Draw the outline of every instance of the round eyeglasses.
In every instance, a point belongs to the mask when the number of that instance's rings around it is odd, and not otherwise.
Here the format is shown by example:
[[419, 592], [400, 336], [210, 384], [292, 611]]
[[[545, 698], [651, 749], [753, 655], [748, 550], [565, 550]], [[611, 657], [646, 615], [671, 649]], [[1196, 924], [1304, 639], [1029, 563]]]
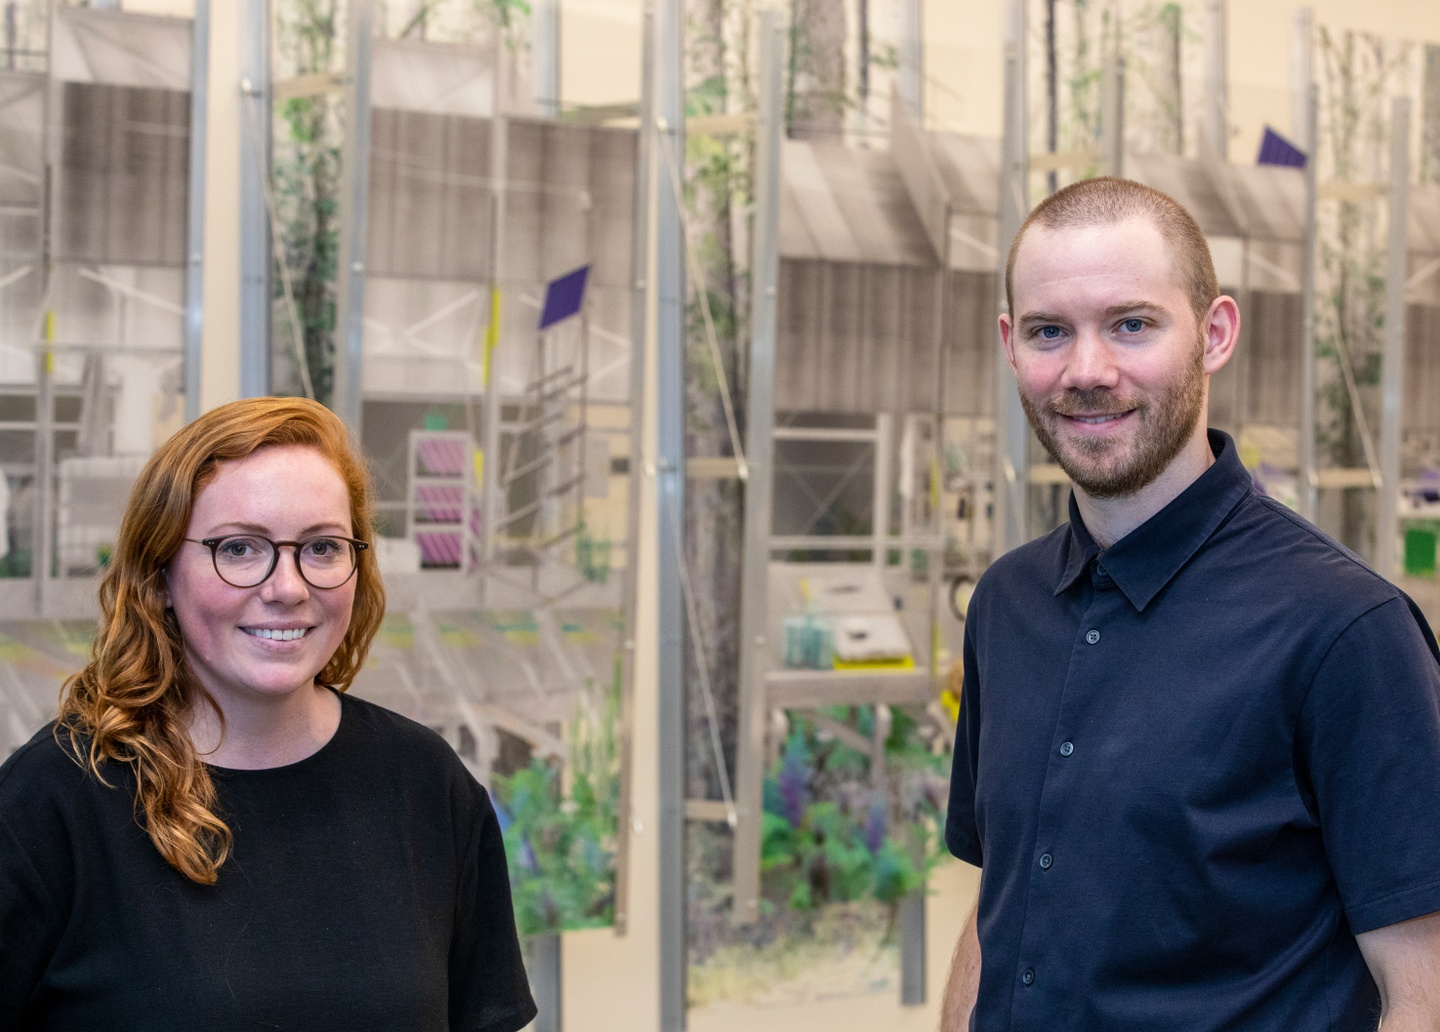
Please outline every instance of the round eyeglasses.
[[366, 542], [352, 538], [330, 535], [315, 536], [299, 541], [274, 541], [255, 534], [239, 534], [202, 539], [182, 539], [209, 547], [217, 575], [229, 585], [239, 588], [251, 588], [263, 583], [276, 569], [281, 546], [292, 546], [298, 573], [310, 586], [320, 589], [339, 588], [352, 577], [357, 565], [359, 552], [369, 547]]

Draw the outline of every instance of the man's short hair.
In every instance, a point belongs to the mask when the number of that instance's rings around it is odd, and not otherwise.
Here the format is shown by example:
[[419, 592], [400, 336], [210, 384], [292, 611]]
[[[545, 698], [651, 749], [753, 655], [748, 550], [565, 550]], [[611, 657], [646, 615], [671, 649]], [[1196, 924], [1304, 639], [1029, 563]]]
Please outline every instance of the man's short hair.
[[1192, 216], [1174, 198], [1141, 183], [1112, 177], [1099, 177], [1076, 182], [1048, 197], [1031, 211], [1013, 240], [1007, 258], [1005, 285], [1010, 316], [1014, 318], [1013, 271], [1020, 243], [1032, 225], [1055, 229], [1116, 224], [1136, 217], [1149, 219], [1167, 244], [1175, 270], [1181, 280], [1197, 322], [1202, 321], [1211, 304], [1220, 293], [1213, 261], [1205, 236]]

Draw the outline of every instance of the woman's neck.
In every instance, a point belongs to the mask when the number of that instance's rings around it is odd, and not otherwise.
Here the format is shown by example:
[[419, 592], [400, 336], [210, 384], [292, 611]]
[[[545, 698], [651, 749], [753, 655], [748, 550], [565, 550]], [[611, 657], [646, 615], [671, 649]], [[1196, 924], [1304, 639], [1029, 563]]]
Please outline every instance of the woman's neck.
[[223, 727], [215, 707], [200, 699], [191, 709], [187, 729], [201, 759], [214, 767], [251, 770], [265, 769], [288, 765], [307, 758], [328, 743], [338, 729], [341, 709], [338, 695], [327, 688], [313, 685], [281, 697], [233, 702], [225, 709]]

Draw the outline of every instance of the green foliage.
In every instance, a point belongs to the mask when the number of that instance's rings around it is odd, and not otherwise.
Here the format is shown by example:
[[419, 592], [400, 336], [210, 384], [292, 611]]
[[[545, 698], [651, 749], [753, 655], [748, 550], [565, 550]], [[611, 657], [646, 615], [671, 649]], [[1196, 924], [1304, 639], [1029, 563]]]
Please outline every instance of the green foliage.
[[[896, 709], [885, 745], [887, 786], [879, 793], [869, 788], [869, 755], [826, 735], [819, 727], [799, 717], [780, 757], [765, 784], [761, 845], [762, 891], [771, 908], [779, 906], [807, 912], [828, 903], [873, 899], [891, 905], [923, 886], [926, 877], [943, 855], [941, 836], [945, 758], [934, 753], [921, 734], [918, 721]], [[861, 735], [873, 734], [875, 715], [872, 707], [831, 706], [820, 711], [831, 720], [847, 724]]]
[[[318, 400], [328, 401], [333, 388], [337, 258], [339, 237], [340, 127], [335, 101], [327, 94], [288, 98], [280, 104], [272, 170], [275, 205], [281, 228], [281, 242], [295, 303], [294, 313], [303, 345], [305, 370], [298, 383], [309, 381]], [[277, 50], [287, 74], [296, 75], [339, 71], [340, 59], [337, 47], [337, 0], [291, 0], [277, 8]], [[283, 298], [284, 282], [280, 276], [273, 277], [275, 299]], [[277, 322], [291, 319], [288, 304], [277, 310]], [[277, 328], [277, 339], [288, 340], [291, 336]]]
[[556, 767], [538, 758], [512, 775], [492, 777], [492, 791], [503, 820], [509, 820], [504, 835], [517, 926], [522, 935], [550, 934], [563, 930], [611, 925], [614, 920], [615, 882], [614, 854], [619, 800], [620, 669], [617, 661], [614, 678], [601, 699], [588, 698], [570, 724], [570, 757], [568, 789]]

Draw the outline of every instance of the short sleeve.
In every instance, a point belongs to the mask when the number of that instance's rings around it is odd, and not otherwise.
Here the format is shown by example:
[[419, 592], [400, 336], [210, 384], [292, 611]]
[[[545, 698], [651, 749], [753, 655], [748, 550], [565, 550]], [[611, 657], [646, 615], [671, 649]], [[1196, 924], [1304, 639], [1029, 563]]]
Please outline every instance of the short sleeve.
[[[964, 640], [963, 663], [963, 681], [953, 758], [945, 832], [946, 845], [954, 856], [975, 866], [982, 866], [982, 847], [976, 820], [975, 797], [978, 769], [978, 752], [980, 729], [980, 696], [978, 674], [972, 631], [976, 621], [967, 618]], [[976, 603], [972, 599], [972, 612]]]
[[456, 1032], [515, 1032], [530, 1022], [537, 1013], [526, 976], [515, 925], [502, 833], [492, 805], [482, 786], [471, 783], [478, 796], [469, 839], [461, 859], [455, 930], [450, 953], [450, 1028]]
[[1357, 618], [1337, 638], [1318, 668], [1302, 708], [1297, 740], [1303, 774], [1312, 790], [1327, 855], [1352, 932], [1358, 934], [1440, 910], [1440, 804], [1440, 663], [1430, 631], [1405, 597], [1395, 597]]

